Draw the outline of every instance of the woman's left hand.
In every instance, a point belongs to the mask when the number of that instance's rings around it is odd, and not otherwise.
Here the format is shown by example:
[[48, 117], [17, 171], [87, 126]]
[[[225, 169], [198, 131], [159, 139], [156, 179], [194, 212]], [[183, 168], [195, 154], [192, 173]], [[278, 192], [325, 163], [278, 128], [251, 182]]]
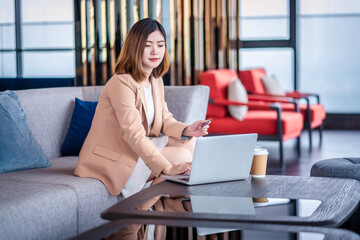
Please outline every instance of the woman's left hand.
[[200, 120], [195, 122], [191, 125], [184, 129], [186, 130], [183, 131], [183, 135], [186, 136], [198, 137], [203, 136], [208, 134], [208, 129], [210, 124], [208, 124], [202, 128], [200, 128], [202, 124], [206, 122], [206, 120]]

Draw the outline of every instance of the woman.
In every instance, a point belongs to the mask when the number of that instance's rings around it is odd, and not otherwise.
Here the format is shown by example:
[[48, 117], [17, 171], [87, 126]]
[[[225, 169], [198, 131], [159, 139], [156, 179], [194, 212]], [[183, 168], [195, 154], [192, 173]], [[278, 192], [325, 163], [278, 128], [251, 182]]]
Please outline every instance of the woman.
[[[116, 73], [106, 84], [100, 97], [90, 131], [84, 143], [79, 156], [79, 161], [74, 173], [81, 177], [87, 177], [96, 178], [102, 181], [112, 195], [119, 195], [132, 174], [136, 165], [143, 161], [150, 170], [151, 174], [148, 180], [156, 178], [153, 183], [160, 181], [159, 174], [175, 175], [190, 172], [193, 151], [196, 138], [207, 134], [208, 126], [199, 128], [205, 121], [201, 120], [189, 125], [176, 121], [168, 110], [164, 97], [164, 90], [162, 77], [169, 69], [169, 59], [166, 41], [166, 34], [160, 23], [152, 19], [143, 19], [136, 23], [129, 32], [115, 66]], [[149, 137], [158, 137], [162, 133], [170, 137], [167, 144], [160, 152]], [[188, 140], [181, 140], [187, 136]], [[136, 177], [141, 177], [139, 173]]]

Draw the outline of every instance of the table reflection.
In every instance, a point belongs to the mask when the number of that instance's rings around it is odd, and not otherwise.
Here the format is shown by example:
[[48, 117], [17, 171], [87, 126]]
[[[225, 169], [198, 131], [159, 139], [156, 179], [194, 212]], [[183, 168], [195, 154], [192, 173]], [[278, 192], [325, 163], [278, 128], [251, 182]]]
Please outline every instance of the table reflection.
[[[317, 200], [301, 199], [269, 198], [267, 197], [242, 197], [220, 196], [189, 195], [183, 196], [168, 196], [158, 196], [149, 200], [141, 205], [137, 206], [135, 210], [145, 210], [163, 212], [167, 212], [191, 214], [215, 214], [226, 215], [269, 216], [276, 218], [278, 216], [289, 216], [306, 217], [311, 215], [322, 202]], [[154, 239], [165, 239], [166, 233], [166, 227], [162, 226], [157, 226], [147, 227], [143, 225], [132, 225], [125, 228], [116, 233], [118, 238], [108, 238], [111, 239], [128, 239], [124, 236], [133, 236], [133, 239], [142, 239], [150, 230], [156, 238]], [[200, 236], [240, 230], [232, 228], [197, 227], [195, 232]]]
[[[275, 216], [288, 216], [307, 217], [312, 215], [322, 202], [318, 200], [308, 199], [269, 198], [267, 197], [242, 197], [220, 196], [189, 195], [188, 195], [186, 196], [158, 196], [155, 206], [161, 203], [162, 207], [157, 209], [152, 208], [157, 211], [178, 212], [198, 213], [244, 215]], [[295, 209], [294, 211], [288, 212], [277, 211], [281, 208], [286, 209], [290, 207]], [[273, 213], [264, 210], [265, 209], [278, 209]], [[149, 200], [154, 202], [154, 199]], [[151, 205], [148, 202], [147, 205]]]

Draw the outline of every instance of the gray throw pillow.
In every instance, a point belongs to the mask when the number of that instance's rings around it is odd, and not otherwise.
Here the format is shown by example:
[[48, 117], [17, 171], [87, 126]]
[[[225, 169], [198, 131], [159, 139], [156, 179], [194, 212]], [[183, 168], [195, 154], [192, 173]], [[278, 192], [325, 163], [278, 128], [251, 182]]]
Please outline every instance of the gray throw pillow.
[[[248, 98], [247, 93], [245, 88], [241, 82], [239, 78], [234, 78], [234, 79], [230, 84], [228, 87], [228, 100], [232, 101], [236, 101], [244, 103], [248, 103]], [[237, 106], [231, 105], [233, 106], [228, 106], [228, 110], [231, 116], [236, 119], [240, 121], [241, 121], [245, 118], [248, 108], [247, 106]]]
[[285, 92], [282, 88], [279, 82], [275, 76], [273, 75], [271, 76], [262, 76], [261, 79], [264, 86], [266, 92], [270, 94], [277, 95], [285, 96]]
[[11, 91], [7, 91], [3, 92], [0, 92], [0, 163], [0, 173], [36, 168], [46, 167], [51, 166], [39, 143], [34, 138], [30, 128], [27, 123], [25, 114], [22, 109], [17, 94]]

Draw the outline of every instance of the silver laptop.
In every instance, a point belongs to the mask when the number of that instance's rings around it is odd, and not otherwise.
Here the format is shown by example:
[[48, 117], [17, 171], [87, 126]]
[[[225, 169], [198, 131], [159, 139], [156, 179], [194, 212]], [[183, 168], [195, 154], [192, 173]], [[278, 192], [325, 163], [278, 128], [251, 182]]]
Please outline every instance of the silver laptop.
[[257, 133], [252, 134], [229, 135], [223, 136], [202, 137], [197, 139], [196, 145], [193, 158], [192, 167], [190, 175], [185, 175], [163, 176], [163, 178], [180, 183], [190, 185], [202, 184], [243, 179], [249, 177], [255, 145], [257, 138]]

